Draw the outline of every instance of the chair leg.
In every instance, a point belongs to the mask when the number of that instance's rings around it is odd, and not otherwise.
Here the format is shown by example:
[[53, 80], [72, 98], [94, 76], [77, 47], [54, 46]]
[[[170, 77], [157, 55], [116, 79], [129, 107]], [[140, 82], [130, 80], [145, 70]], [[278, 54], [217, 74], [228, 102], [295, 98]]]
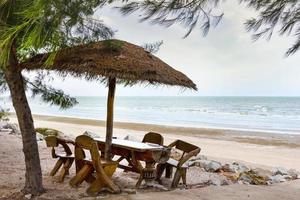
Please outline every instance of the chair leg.
[[98, 179], [96, 179], [88, 188], [86, 191], [87, 194], [92, 196], [96, 196], [101, 190], [104, 186], [104, 182]]
[[69, 174], [69, 170], [74, 160], [73, 158], [67, 158], [67, 160], [66, 158], [62, 169], [61, 170], [60, 176], [59, 178], [59, 182], [63, 182], [66, 175]]
[[155, 180], [159, 182], [161, 185], [161, 177], [163, 173], [166, 168], [166, 164], [158, 164], [156, 168], [156, 179]]
[[[130, 159], [131, 158], [125, 158], [128, 163], [129, 168], [130, 167], [133, 167], [133, 165]], [[123, 172], [128, 172], [128, 170], [126, 169], [124, 169]]]
[[140, 176], [136, 184], [136, 188], [140, 188], [141, 184], [143, 180], [143, 176], [141, 173]]
[[[117, 185], [116, 185], [109, 179], [105, 179], [105, 177], [101, 177], [100, 179], [99, 177], [88, 187], [87, 191], [86, 189], [87, 194], [94, 196], [96, 195], [104, 188], [108, 191], [112, 193], [120, 193], [120, 190]], [[108, 178], [107, 176], [106, 178]]]
[[186, 186], [187, 185], [186, 182], [186, 178], [187, 168], [183, 168], [185, 169], [182, 169], [182, 180], [184, 185]]
[[173, 166], [172, 166], [168, 164], [166, 164], [166, 170], [165, 177], [167, 178], [171, 178], [172, 176], [173, 170]]
[[182, 171], [181, 173], [182, 169], [177, 169], [174, 175], [174, 177], [172, 183], [171, 188], [176, 188], [178, 186], [180, 179], [182, 176]]
[[69, 164], [63, 167], [67, 168], [66, 169], [66, 175], [69, 175], [70, 173], [70, 169], [74, 161], [74, 158], [69, 158]]
[[73, 187], [77, 186], [82, 183], [85, 179], [91, 175], [94, 170], [93, 166], [89, 165], [84, 165], [74, 177], [70, 180], [69, 184]]
[[50, 173], [50, 176], [54, 176], [57, 172], [64, 162], [65, 161], [61, 158], [59, 158], [54, 167]]

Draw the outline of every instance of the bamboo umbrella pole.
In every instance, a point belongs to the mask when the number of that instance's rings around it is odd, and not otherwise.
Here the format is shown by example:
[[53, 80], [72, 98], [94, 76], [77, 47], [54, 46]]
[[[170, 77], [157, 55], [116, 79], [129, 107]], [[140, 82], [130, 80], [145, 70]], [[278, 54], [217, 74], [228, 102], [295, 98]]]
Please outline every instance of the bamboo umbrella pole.
[[114, 101], [116, 82], [116, 78], [114, 77], [110, 77], [108, 81], [108, 90], [107, 107], [107, 111], [106, 130], [106, 135], [105, 154], [105, 159], [106, 161], [110, 161], [111, 159], [111, 148], [112, 144], [113, 126], [113, 121], [114, 105]]

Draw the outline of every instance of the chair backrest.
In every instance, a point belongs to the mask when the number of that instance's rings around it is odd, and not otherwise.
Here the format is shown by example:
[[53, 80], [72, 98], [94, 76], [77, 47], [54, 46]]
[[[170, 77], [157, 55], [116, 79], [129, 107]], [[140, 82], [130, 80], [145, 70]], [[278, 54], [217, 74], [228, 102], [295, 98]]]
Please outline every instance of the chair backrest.
[[200, 152], [200, 148], [199, 147], [189, 143], [181, 140], [177, 140], [175, 143], [174, 147], [177, 149], [178, 149], [186, 153], [188, 153], [195, 150], [199, 149]]
[[68, 156], [72, 155], [72, 152], [68, 144], [70, 144], [74, 145], [75, 143], [73, 141], [67, 140], [62, 139], [55, 136], [47, 136], [45, 139], [47, 147], [52, 147], [52, 157], [55, 158], [59, 157], [56, 153], [54, 149], [60, 145], [62, 146], [66, 154], [66, 156]]
[[162, 135], [158, 133], [152, 132], [150, 132], [146, 134], [145, 135], [142, 141], [142, 142], [147, 143], [145, 142], [149, 143], [152, 143], [160, 145], [163, 145], [164, 141], [164, 139]]
[[169, 147], [173, 147], [177, 149], [182, 151], [183, 152], [180, 158], [178, 163], [178, 167], [180, 167], [192, 157], [197, 155], [201, 150], [200, 148], [194, 145], [184, 141], [180, 140], [176, 140], [176, 141], [170, 144]]
[[85, 152], [89, 152], [90, 154], [91, 159], [94, 165], [98, 165], [98, 162], [101, 162], [101, 155], [99, 151], [97, 143], [90, 137], [85, 135], [81, 135], [77, 137], [76, 136], [75, 145], [75, 160], [81, 160], [86, 159], [86, 157]]

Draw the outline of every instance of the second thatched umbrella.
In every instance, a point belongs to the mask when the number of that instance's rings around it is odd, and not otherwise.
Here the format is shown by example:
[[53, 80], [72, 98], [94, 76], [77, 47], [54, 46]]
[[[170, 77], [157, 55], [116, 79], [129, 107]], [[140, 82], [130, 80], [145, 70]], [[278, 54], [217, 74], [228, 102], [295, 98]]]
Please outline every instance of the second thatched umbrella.
[[41, 54], [36, 56], [21, 64], [22, 68], [29, 70], [44, 69], [50, 70], [65, 74], [70, 74], [77, 77], [84, 77], [88, 79], [99, 79], [108, 81], [108, 93], [107, 110], [105, 159], [110, 160], [113, 129], [113, 115], [114, 105], [115, 87], [117, 82], [133, 85], [133, 84], [147, 82], [154, 85], [163, 84], [174, 86], [179, 86], [192, 89], [197, 90], [196, 85], [184, 74], [174, 69], [164, 62], [147, 51], [143, 48], [127, 42], [118, 40], [107, 40], [104, 41], [63, 49], [57, 52], [57, 54], [52, 66], [45, 67], [44, 63], [49, 55], [47, 54]]

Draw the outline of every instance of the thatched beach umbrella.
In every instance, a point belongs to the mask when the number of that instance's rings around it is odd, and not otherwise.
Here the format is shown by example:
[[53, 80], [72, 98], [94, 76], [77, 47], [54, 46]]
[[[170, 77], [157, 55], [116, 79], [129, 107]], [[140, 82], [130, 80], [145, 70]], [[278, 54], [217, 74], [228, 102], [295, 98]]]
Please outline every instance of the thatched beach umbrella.
[[23, 63], [22, 62], [22, 67], [29, 70], [44, 69], [50, 70], [65, 74], [70, 74], [77, 77], [84, 77], [88, 79], [99, 79], [108, 81], [108, 92], [106, 130], [106, 139], [105, 158], [110, 159], [111, 146], [113, 131], [113, 116], [115, 89], [116, 83], [123, 83], [131, 85], [133, 84], [147, 82], [154, 85], [163, 84], [174, 86], [179, 86], [192, 89], [197, 90], [196, 86], [187, 76], [171, 67], [147, 51], [143, 48], [127, 42], [118, 40], [107, 40], [104, 41], [68, 48], [58, 51], [57, 55], [52, 66], [45, 67], [44, 63], [47, 58], [48, 54], [41, 54], [34, 57]]

